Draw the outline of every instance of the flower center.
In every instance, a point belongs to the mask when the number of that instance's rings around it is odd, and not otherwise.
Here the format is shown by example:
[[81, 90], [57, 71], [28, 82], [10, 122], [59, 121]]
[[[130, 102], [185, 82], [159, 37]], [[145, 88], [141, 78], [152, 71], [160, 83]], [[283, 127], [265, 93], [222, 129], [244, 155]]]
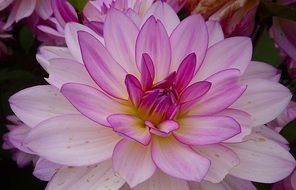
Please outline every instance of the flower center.
[[145, 121], [149, 121], [155, 125], [156, 126], [162, 121], [169, 119], [170, 119], [175, 116], [177, 107], [178, 107], [177, 100], [175, 93], [170, 89], [164, 88], [166, 89], [155, 89], [145, 92], [144, 96], [143, 96], [138, 108], [137, 112], [140, 118]]

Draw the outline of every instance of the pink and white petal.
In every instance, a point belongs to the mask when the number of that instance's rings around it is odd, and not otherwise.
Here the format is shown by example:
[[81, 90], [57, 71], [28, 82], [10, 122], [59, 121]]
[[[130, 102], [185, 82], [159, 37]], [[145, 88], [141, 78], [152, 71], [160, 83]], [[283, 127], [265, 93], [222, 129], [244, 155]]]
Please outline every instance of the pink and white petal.
[[138, 107], [142, 99], [142, 97], [144, 94], [142, 87], [140, 82], [134, 75], [128, 74], [125, 79], [125, 83], [129, 96], [129, 98], [132, 103], [135, 107]]
[[112, 8], [108, 11], [106, 18], [104, 26], [104, 36], [106, 47], [112, 56], [128, 73], [137, 76], [139, 75], [139, 71], [137, 68], [135, 58], [135, 48], [136, 40], [139, 30], [132, 20], [122, 12], [116, 9]]
[[49, 77], [50, 78], [46, 79], [48, 83], [60, 89], [64, 84], [69, 83], [78, 83], [83, 84], [94, 87], [94, 88], [98, 88], [98, 87], [91, 78], [85, 68], [82, 64], [76, 61], [68, 59], [60, 58], [54, 58], [56, 59], [51, 59], [49, 62], [50, 64], [48, 68]]
[[[219, 71], [227, 69], [238, 69], [243, 74], [249, 64], [251, 60], [252, 54], [252, 43], [250, 39], [246, 37], [231, 37], [233, 38], [228, 38], [221, 41], [210, 47], [207, 52], [200, 69], [193, 80], [198, 81], [203, 80], [208, 77]], [[219, 65], [219, 67], [216, 66]]]
[[128, 95], [126, 89], [124, 81], [127, 73], [120, 64], [117, 63], [106, 49], [101, 42], [96, 39], [92, 34], [86, 32], [80, 31], [78, 33], [79, 43], [81, 51], [83, 61], [89, 74], [98, 85], [105, 92], [114, 97], [123, 99], [127, 99]]
[[168, 175], [160, 171], [156, 171], [152, 177], [144, 182], [133, 188], [132, 190], [190, 190], [190, 189], [186, 181], [179, 178], [176, 178]]
[[41, 123], [31, 131], [23, 143], [41, 157], [58, 164], [74, 166], [82, 166], [94, 164], [111, 158], [115, 145], [121, 138], [113, 132], [110, 128], [106, 128], [94, 122], [79, 114], [71, 114], [69, 115], [64, 115], [51, 118]]
[[68, 48], [63, 47], [49, 46], [42, 46], [38, 49], [38, 53], [36, 54], [36, 58], [40, 65], [47, 71], [50, 64], [49, 61], [51, 59], [58, 58], [62, 58], [71, 60], [75, 60], [75, 59], [70, 52]]
[[150, 56], [154, 64], [155, 69], [156, 73], [156, 81], [159, 81], [165, 78], [169, 73], [170, 66], [171, 62], [171, 48], [169, 38], [167, 33], [163, 25], [160, 21], [155, 19], [152, 15], [144, 24], [141, 29], [137, 38], [136, 45], [136, 60], [138, 68], [141, 69], [142, 60], [142, 56], [145, 52]]
[[287, 146], [289, 143], [284, 137], [277, 132], [271, 129], [264, 125], [262, 125], [260, 126], [254, 127], [252, 130], [252, 132], [256, 134], [261, 135], [269, 139], [279, 143], [280, 144], [282, 144], [285, 148], [285, 145], [288, 151], [289, 149], [289, 147]]
[[171, 136], [165, 138], [161, 138], [157, 137], [153, 138], [152, 145], [152, 158], [157, 167], [164, 172], [169, 175], [177, 178], [191, 181], [195, 181], [199, 182], [203, 180], [203, 179], [207, 173], [210, 166], [210, 161], [203, 157], [198, 154], [188, 146], [183, 144], [179, 142]]
[[125, 14], [130, 18], [137, 27], [139, 29], [141, 26], [142, 18], [132, 9], [128, 9]]
[[227, 144], [226, 146], [233, 150], [236, 153], [240, 160], [240, 164], [233, 168], [230, 172], [231, 175], [247, 180], [258, 182], [267, 183], [273, 183], [282, 179], [288, 176], [294, 170], [295, 166], [295, 160], [291, 154], [276, 142], [268, 139], [263, 136], [253, 134], [247, 137], [245, 142], [233, 144]]
[[228, 174], [222, 182], [223, 186], [224, 185], [226, 189], [227, 190], [241, 189], [248, 190], [257, 190], [257, 188], [255, 187], [251, 181], [245, 180], [229, 175]]
[[177, 15], [173, 9], [167, 4], [163, 2], [159, 1], [158, 1], [153, 4], [144, 16], [142, 20], [142, 27], [149, 18], [151, 16], [153, 16], [163, 24], [168, 35], [170, 35], [180, 22], [180, 21]]
[[44, 20], [48, 19], [52, 14], [53, 12], [51, 5], [51, 0], [37, 0], [36, 5], [36, 11], [40, 17]]
[[276, 82], [278, 82], [280, 78], [280, 74], [279, 70], [272, 66], [268, 64], [261, 62], [256, 61], [252, 61], [248, 66], [242, 76], [241, 80], [256, 79], [256, 78], [270, 80]]
[[124, 113], [127, 108], [126, 106], [116, 101], [100, 91], [92, 87], [86, 85], [75, 83], [69, 83], [62, 86], [61, 93], [75, 106], [77, 110], [87, 117], [102, 125], [109, 126], [111, 125], [109, 123], [106, 118], [112, 114], [120, 113]]
[[245, 136], [249, 135], [252, 131], [251, 124], [251, 115], [243, 111], [235, 109], [228, 108], [216, 114], [218, 115], [227, 116], [232, 118], [236, 120], [240, 125], [241, 129], [241, 132], [238, 134], [224, 141], [225, 143], [229, 143], [242, 142]]
[[236, 190], [234, 189], [226, 189], [222, 183], [212, 183], [207, 181], [203, 181], [199, 183], [193, 182], [188, 182], [189, 187], [190, 185], [190, 190]]
[[152, 176], [156, 169], [156, 167], [152, 159], [150, 146], [144, 146], [139, 143], [125, 140], [121, 140], [115, 147], [112, 158], [114, 171], [118, 173], [129, 185], [132, 188], [148, 179]]
[[179, 120], [179, 122], [181, 127], [173, 133], [176, 138], [183, 143], [190, 145], [205, 145], [218, 143], [230, 138], [239, 133], [240, 133], [240, 127], [239, 123], [230, 117], [224, 116], [192, 116]]
[[209, 171], [205, 177], [205, 180], [209, 181], [213, 183], [217, 183], [221, 182], [233, 167], [239, 164], [239, 159], [235, 153], [230, 149], [220, 144], [211, 144], [213, 145], [199, 146], [195, 146], [194, 149], [197, 152], [202, 156], [210, 160], [211, 161], [211, 165]]
[[54, 163], [42, 158], [39, 158], [35, 166], [34, 170], [33, 175], [39, 179], [45, 181], [50, 181], [54, 175], [62, 166], [62, 165]]
[[170, 37], [170, 41], [172, 50], [172, 62], [170, 71], [176, 71], [184, 58], [191, 53], [195, 53], [197, 57], [197, 65], [200, 65], [202, 62], [206, 53], [208, 46], [208, 36], [207, 27], [201, 15], [192, 15], [183, 20], [176, 28], [173, 32]]
[[143, 121], [135, 116], [123, 114], [111, 114], [107, 119], [114, 131], [124, 135], [145, 145], [149, 144], [151, 139], [151, 135], [148, 128], [145, 126]]
[[223, 40], [224, 40], [224, 34], [221, 26], [219, 22], [218, 21], [210, 20], [206, 22], [207, 27], [209, 35], [209, 43], [208, 45], [209, 47]]
[[21, 120], [26, 124], [31, 127], [35, 127], [40, 122], [55, 116], [66, 114], [78, 113], [77, 111], [67, 100], [59, 91], [58, 89], [52, 86], [48, 85], [40, 85], [42, 86], [37, 86], [25, 89], [15, 94], [9, 98], [10, 107], [16, 115]]
[[81, 52], [78, 39], [78, 31], [83, 31], [88, 33], [95, 37], [98, 40], [103, 44], [104, 44], [104, 39], [97, 34], [96, 33], [96, 32], [86, 26], [77, 23], [71, 22], [69, 23], [67, 23], [65, 27], [65, 40], [68, 48], [71, 53], [76, 59], [78, 61], [82, 63], [83, 63]]
[[79, 190], [103, 190], [118, 189], [125, 183], [123, 179], [118, 176], [116, 176], [112, 169], [112, 163], [110, 159], [105, 161], [98, 164], [89, 166], [81, 167], [65, 167], [59, 170], [52, 180], [47, 184], [46, 190], [64, 190], [68, 189]]
[[195, 103], [193, 107], [190, 108], [190, 115], [205, 115], [214, 114], [224, 110], [233, 104], [243, 94], [246, 89], [246, 86], [241, 85], [239, 79], [240, 75], [240, 71], [236, 69], [230, 69], [226, 70], [223, 70], [213, 75], [205, 80], [212, 84], [210, 89], [205, 96], [203, 96]]
[[276, 82], [271, 81], [262, 79], [250, 79], [242, 82], [248, 86], [245, 92], [231, 107], [247, 112], [251, 115], [252, 122], [252, 126], [259, 126], [265, 124], [274, 119], [286, 108], [290, 101], [292, 96], [289, 89], [280, 84]]

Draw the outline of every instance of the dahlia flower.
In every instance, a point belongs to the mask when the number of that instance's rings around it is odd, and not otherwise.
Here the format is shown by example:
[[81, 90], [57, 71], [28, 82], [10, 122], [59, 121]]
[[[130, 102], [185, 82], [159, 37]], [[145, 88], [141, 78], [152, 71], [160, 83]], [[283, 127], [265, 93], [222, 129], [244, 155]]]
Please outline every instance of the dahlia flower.
[[14, 22], [18, 22], [24, 18], [31, 16], [34, 11], [44, 20], [48, 18], [52, 13], [51, 5], [50, 0], [1, 0], [0, 3], [0, 11], [2, 11], [7, 8], [11, 8], [8, 18], [5, 25], [4, 26], [5, 29], [9, 28]]
[[19, 92], [12, 96], [9, 101], [13, 111], [26, 125], [33, 126], [24, 141], [24, 145], [37, 155], [51, 162], [62, 165], [47, 186], [47, 190], [72, 189], [131, 189], [141, 190], [152, 189], [188, 190], [192, 189], [231, 188], [256, 189], [250, 181], [272, 183], [289, 176], [295, 166], [295, 161], [286, 148], [279, 143], [265, 136], [255, 133], [253, 129], [261, 126], [276, 118], [288, 104], [291, 98], [289, 90], [274, 80], [269, 80], [277, 75], [274, 69], [264, 63], [252, 62], [252, 47], [250, 39], [246, 37], [236, 37], [225, 39], [219, 22], [210, 21], [206, 23], [200, 15], [192, 15], [181, 22], [172, 8], [163, 2], [157, 2], [141, 17], [136, 14], [127, 14], [112, 7], [106, 14], [103, 38], [86, 26], [75, 23], [66, 24], [65, 36], [67, 47], [42, 47], [37, 58], [49, 74], [48, 85], [32, 87]]
[[281, 181], [276, 183], [272, 186], [272, 190], [295, 190], [296, 188], [296, 170], [294, 170], [294, 172], [288, 177]]
[[259, 3], [259, 0], [236, 0], [238, 1], [232, 0], [189, 0], [186, 5], [186, 8], [193, 14], [202, 14], [206, 18], [212, 20], [216, 20], [220, 22], [222, 26], [225, 36], [249, 36], [252, 34], [254, 27], [256, 10]]

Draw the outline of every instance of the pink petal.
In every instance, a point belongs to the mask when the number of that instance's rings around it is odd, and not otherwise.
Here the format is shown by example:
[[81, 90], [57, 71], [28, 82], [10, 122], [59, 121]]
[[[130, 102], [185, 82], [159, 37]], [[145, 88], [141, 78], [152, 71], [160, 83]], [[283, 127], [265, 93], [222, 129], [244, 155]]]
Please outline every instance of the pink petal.
[[194, 147], [195, 152], [196, 151], [202, 156], [210, 160], [211, 161], [211, 165], [209, 171], [206, 176], [205, 179], [206, 180], [214, 183], [218, 183], [222, 181], [230, 171], [232, 168], [239, 164], [239, 159], [235, 153], [230, 149], [220, 144], [212, 144], [214, 145], [198, 146]]
[[210, 114], [217, 113], [227, 108], [231, 105], [242, 95], [246, 88], [246, 86], [241, 85], [239, 80], [240, 72], [235, 69], [230, 69], [228, 70], [224, 70], [217, 73], [206, 79], [206, 81], [211, 82], [211, 88], [207, 94], [199, 99], [194, 106], [195, 107], [190, 108], [190, 115], [206, 115]]
[[181, 105], [181, 109], [183, 112], [187, 111], [190, 107], [194, 106], [195, 102], [196, 104], [198, 100], [199, 99], [209, 91], [211, 86], [211, 83], [206, 81], [200, 81], [202, 82], [197, 82], [193, 84], [188, 87], [181, 93], [179, 101]]
[[115, 175], [112, 169], [112, 163], [110, 159], [101, 163], [95, 165], [84, 167], [65, 167], [59, 170], [52, 180], [47, 184], [46, 190], [66, 190], [70, 189], [89, 190], [94, 189], [99, 190], [103, 190], [118, 189], [125, 183], [123, 179]]
[[223, 116], [191, 116], [183, 119], [179, 121], [181, 127], [176, 131], [174, 132], [174, 136], [180, 141], [186, 144], [191, 145], [204, 145], [218, 143], [225, 140], [230, 138], [239, 133], [240, 133], [240, 127], [238, 123], [233, 119], [229, 117]]
[[140, 104], [142, 97], [144, 94], [143, 90], [142, 89], [141, 84], [138, 80], [137, 78], [132, 75], [128, 74], [126, 77], [125, 82], [126, 86], [129, 96], [129, 97], [131, 101], [134, 105], [136, 107]]
[[93, 120], [102, 125], [109, 126], [107, 119], [108, 115], [119, 113], [123, 113], [127, 108], [126, 106], [116, 101], [95, 88], [86, 85], [75, 83], [69, 83], [64, 85], [63, 84], [61, 91], [64, 96], [83, 114], [87, 117]]
[[175, 82], [176, 86], [175, 86], [177, 91], [180, 93], [183, 89], [187, 87], [187, 86], [191, 81], [195, 73], [195, 69], [197, 68], [197, 70], [199, 66], [196, 65], [196, 57], [195, 53], [191, 53], [186, 57], [184, 59], [181, 63], [177, 71], [176, 76]]
[[156, 171], [153, 176], [144, 182], [133, 188], [132, 190], [190, 190], [190, 189], [186, 181], [179, 178], [176, 178], [168, 175], [160, 171]]
[[62, 167], [61, 165], [51, 162], [40, 157], [36, 164], [34, 170], [33, 175], [39, 179], [45, 181], [50, 181], [54, 175], [58, 170], [58, 169]]
[[48, 68], [49, 77], [47, 80], [47, 82], [54, 86], [55, 86], [60, 89], [64, 84], [73, 82], [74, 83], [79, 83], [91, 86], [97, 88], [99, 88], [97, 86], [88, 74], [84, 66], [76, 61], [68, 59], [60, 58], [50, 59], [50, 64]]
[[230, 175], [226, 176], [222, 183], [224, 186], [229, 187], [233, 187], [231, 188], [236, 189], [253, 190], [257, 190], [257, 189], [253, 184], [253, 183], [247, 180], [245, 180], [238, 178], [237, 178], [233, 176]]
[[155, 75], [155, 70], [152, 59], [151, 58], [147, 53], [145, 53], [142, 55], [141, 70], [141, 80], [143, 87], [144, 90], [147, 90], [151, 88], [152, 87]]
[[135, 60], [135, 48], [136, 40], [139, 30], [135, 24], [123, 13], [116, 9], [112, 8], [108, 11], [106, 18], [104, 26], [104, 37], [107, 49], [115, 60], [129, 73], [137, 76], [139, 72], [136, 65]]
[[104, 39], [94, 32], [94, 31], [87, 27], [78, 23], [70, 22], [71, 23], [67, 23], [65, 27], [65, 40], [68, 48], [71, 53], [76, 59], [78, 61], [82, 63], [83, 63], [80, 47], [78, 39], [78, 31], [84, 31], [92, 35], [93, 36], [102, 43], [104, 44]]
[[51, 4], [54, 16], [56, 18], [60, 25], [64, 27], [67, 24], [65, 23], [74, 22], [79, 22], [78, 20], [78, 16], [73, 6], [66, 0], [51, 0]]
[[26, 126], [28, 125], [21, 124], [23, 125], [19, 125], [11, 130], [9, 133], [5, 134], [8, 139], [7, 140], [13, 147], [11, 148], [16, 148], [21, 151], [29, 154], [33, 154], [33, 152], [25, 146], [24, 147], [23, 142], [26, 137], [31, 130], [33, 128]]
[[48, 71], [49, 64], [50, 66], [49, 60], [55, 58], [63, 58], [73, 60], [75, 59], [71, 54], [69, 51], [69, 49], [64, 47], [48, 46], [41, 46], [38, 50], [36, 57], [37, 60], [43, 68], [47, 71]]
[[240, 160], [240, 164], [231, 170], [230, 174], [240, 178], [252, 181], [264, 183], [273, 183], [282, 179], [288, 176], [294, 170], [295, 166], [295, 160], [291, 154], [281, 146], [275, 142], [268, 139], [262, 136], [258, 135], [250, 135], [245, 142], [234, 144], [228, 144], [227, 146], [233, 150], [238, 156]]
[[180, 21], [177, 15], [173, 9], [168, 5], [167, 4], [160, 1], [158, 1], [153, 4], [144, 16], [142, 20], [143, 20], [143, 26], [145, 21], [146, 22], [150, 16], [153, 16], [158, 20], [164, 25], [166, 32], [167, 30], [168, 35], [170, 35], [180, 22]]
[[170, 38], [171, 45], [172, 49], [172, 62], [170, 71], [176, 71], [183, 59], [188, 55], [192, 53], [195, 53], [197, 57], [197, 65], [201, 64], [205, 55], [208, 45], [208, 34], [207, 30], [206, 25], [202, 16], [198, 15], [192, 15], [183, 20], [177, 27], [173, 32]]
[[105, 92], [114, 97], [126, 99], [127, 95], [124, 82], [127, 72], [114, 60], [110, 54], [105, 48], [102, 43], [101, 43], [93, 36], [89, 33], [85, 32], [78, 32], [79, 43], [80, 45], [83, 61], [89, 73], [94, 80]]
[[160, 21], [155, 19], [152, 15], [143, 25], [137, 38], [136, 47], [136, 61], [139, 69], [141, 66], [142, 60], [142, 56], [145, 52], [150, 56], [154, 64], [155, 69], [156, 73], [156, 79], [157, 81], [161, 80], [168, 75], [171, 62], [171, 49], [168, 35], [163, 25]]
[[[254, 127], [252, 131], [256, 134], [261, 135], [269, 139], [279, 143], [279, 144], [288, 145], [289, 143], [284, 137], [277, 132], [271, 129], [264, 125], [256, 127]], [[288, 149], [289, 151], [289, 148]]]
[[137, 141], [145, 145], [149, 144], [151, 137], [149, 130], [149, 128], [145, 127], [144, 122], [138, 118], [134, 116], [130, 115], [119, 114], [115, 114], [108, 117], [108, 121], [115, 132], [117, 132]]
[[52, 14], [53, 12], [51, 5], [51, 0], [37, 0], [36, 3], [36, 11], [40, 17], [44, 20], [48, 19]]
[[251, 79], [243, 81], [248, 87], [245, 93], [236, 101], [232, 107], [246, 112], [251, 115], [252, 122], [252, 126], [257, 126], [265, 124], [270, 121], [276, 118], [286, 107], [289, 103], [292, 95], [291, 96], [290, 90], [278, 83], [266, 80], [260, 79]]
[[29, 126], [33, 127], [42, 121], [55, 116], [66, 114], [79, 113], [75, 109], [67, 100], [58, 90], [58, 89], [49, 85], [45, 85], [43, 86], [37, 86], [25, 89], [17, 93], [10, 97], [9, 102], [10, 102], [10, 106], [13, 111], [17, 116], [19, 118], [25, 123]]
[[250, 39], [246, 37], [232, 37], [221, 41], [218, 43], [210, 47], [208, 50], [202, 65], [198, 72], [193, 80], [196, 81], [202, 80], [210, 76], [219, 71], [227, 69], [238, 69], [242, 74], [249, 64], [251, 60], [252, 54], [252, 44]]
[[153, 160], [157, 167], [167, 174], [178, 178], [187, 180], [200, 182], [204, 177], [208, 171], [210, 166], [210, 162], [207, 158], [202, 157], [195, 152], [188, 146], [182, 144], [174, 139], [174, 137], [168, 137], [165, 139], [161, 138], [154, 138], [152, 144], [152, 156]]
[[95, 123], [81, 115], [70, 114], [72, 115], [66, 115], [54, 117], [41, 123], [31, 131], [25, 140], [24, 144], [41, 157], [53, 162], [64, 165], [79, 166], [94, 164], [105, 160], [111, 158], [113, 150], [120, 137], [114, 133], [111, 129], [103, 127], [96, 123]]
[[3, 28], [3, 30], [9, 29], [10, 26], [15, 22], [19, 22], [20, 20], [29, 16], [32, 14], [35, 8], [36, 2], [36, 0], [28, 0], [26, 1], [22, 0], [18, 0], [20, 1], [15, 1], [11, 10], [10, 11], [8, 18], [5, 24], [2, 28]]
[[224, 34], [221, 26], [219, 22], [218, 21], [210, 20], [206, 22], [207, 27], [209, 35], [209, 45], [208, 45], [209, 47], [223, 40], [224, 40]]
[[14, 0], [1, 0], [0, 5], [0, 11], [1, 11], [8, 7]]
[[224, 178], [224, 180], [219, 183], [213, 183], [206, 181], [204, 181], [200, 183], [189, 182], [190, 188], [193, 190], [236, 190], [240, 189], [247, 190], [257, 190], [257, 189], [252, 183], [252, 182], [241, 179], [228, 175]]
[[268, 64], [262, 62], [252, 61], [248, 66], [243, 74], [241, 81], [242, 80], [254, 79], [256, 78], [270, 80], [276, 82], [278, 82], [280, 78], [280, 75], [279, 70], [272, 66]]
[[[274, 39], [274, 40], [279, 47], [294, 60], [296, 60], [296, 48], [295, 43], [296, 45], [295, 37], [294, 33], [295, 34], [296, 26], [294, 21], [282, 18], [276, 17], [274, 17], [273, 20], [273, 25], [271, 28], [272, 35]], [[294, 0], [293, 3], [295, 3]]]
[[16, 13], [16, 20], [14, 21], [18, 22], [22, 19], [31, 15], [33, 12], [35, 8], [36, 4], [36, 0], [25, 0], [27, 1], [22, 0], [20, 1], [16, 1], [14, 5], [18, 7]]
[[148, 179], [152, 176], [156, 169], [156, 167], [152, 160], [150, 147], [141, 145], [140, 143], [125, 140], [121, 140], [115, 147], [112, 158], [113, 162], [113, 167], [115, 172], [119, 173], [119, 175], [125, 179], [130, 186], [132, 188]]
[[169, 136], [173, 131], [179, 128], [179, 123], [173, 120], [166, 120], [157, 125], [157, 127], [154, 126], [154, 124], [148, 121], [145, 121], [145, 125], [150, 128], [150, 132], [158, 136], [165, 137]]
[[218, 113], [217, 114], [217, 115], [222, 116], [226, 116], [230, 117], [234, 119], [239, 123], [241, 128], [241, 132], [238, 134], [234, 136], [229, 139], [225, 140], [224, 142], [230, 143], [241, 142], [243, 141], [244, 137], [250, 134], [252, 130], [251, 121], [251, 115], [243, 111], [235, 109], [228, 108]]

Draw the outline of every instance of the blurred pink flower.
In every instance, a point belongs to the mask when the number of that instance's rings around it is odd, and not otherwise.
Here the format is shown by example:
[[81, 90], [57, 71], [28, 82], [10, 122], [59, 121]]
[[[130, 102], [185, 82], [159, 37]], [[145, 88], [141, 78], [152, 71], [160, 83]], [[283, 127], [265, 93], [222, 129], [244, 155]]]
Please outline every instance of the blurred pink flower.
[[[287, 64], [288, 71], [292, 79], [295, 80], [296, 78], [296, 74], [295, 70], [296, 64], [296, 22], [294, 21], [283, 18], [278, 17], [274, 17], [273, 20], [273, 24], [270, 30], [271, 35], [275, 42], [276, 46], [280, 48], [284, 62]], [[279, 0], [278, 2], [284, 5], [291, 6], [296, 6], [296, 0]]]
[[219, 21], [222, 26], [224, 33], [227, 37], [232, 36], [250, 36], [254, 29], [255, 19], [254, 21], [257, 8], [259, 1], [257, 0], [199, 0], [189, 0], [187, 4], [187, 9], [194, 14], [202, 14], [206, 19]]
[[5, 9], [11, 9], [7, 20], [5, 25], [2, 27], [5, 29], [9, 28], [14, 22], [18, 22], [24, 18], [28, 17], [32, 15], [34, 11], [43, 19], [45, 20], [50, 17], [52, 13], [52, 9], [50, 3], [51, 0], [1, 0], [0, 3], [0, 11], [2, 11]]
[[235, 37], [225, 39], [220, 24], [214, 21], [205, 22], [201, 15], [193, 15], [180, 22], [174, 10], [165, 3], [158, 1], [143, 15], [127, 14], [111, 7], [107, 13], [102, 37], [88, 27], [75, 23], [68, 23], [65, 27], [65, 40], [68, 47], [41, 47], [37, 57], [41, 64], [49, 74], [47, 80], [51, 85], [38, 86], [26, 89], [15, 94], [9, 100], [13, 112], [27, 125], [34, 126], [24, 141], [24, 145], [41, 157], [55, 163], [63, 165], [49, 183], [46, 189], [109, 189], [130, 188], [142, 190], [151, 188], [160, 189], [187, 190], [201, 187], [206, 189], [231, 186], [247, 189], [256, 189], [249, 181], [272, 183], [280, 180], [291, 174], [295, 166], [295, 160], [281, 144], [253, 132], [253, 128], [264, 125], [277, 117], [286, 107], [291, 100], [291, 92], [279, 83], [277, 70], [263, 63], [251, 62], [252, 48], [250, 39], [246, 37]]
[[85, 25], [89, 27], [93, 30], [100, 35], [103, 35], [103, 26], [107, 11], [112, 7], [126, 12], [126, 14], [138, 14], [143, 15], [148, 9], [152, 5], [153, 0], [138, 1], [130, 0], [90, 0], [86, 5], [83, 11], [82, 16], [79, 21], [78, 16], [73, 6], [66, 0], [51, 0], [52, 5], [53, 9], [53, 16], [39, 24], [38, 29], [44, 33], [39, 33], [39, 37], [41, 41], [49, 43], [54, 41], [53, 45], [54, 44], [60, 45], [65, 43], [65, 27], [66, 23], [70, 22], [74, 22], [78, 23], [81, 22]]

